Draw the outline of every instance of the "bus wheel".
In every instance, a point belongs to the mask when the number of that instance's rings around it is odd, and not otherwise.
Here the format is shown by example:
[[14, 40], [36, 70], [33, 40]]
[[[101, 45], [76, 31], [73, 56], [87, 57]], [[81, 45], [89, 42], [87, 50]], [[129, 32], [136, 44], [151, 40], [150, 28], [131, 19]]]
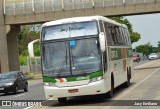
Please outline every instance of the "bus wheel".
[[59, 103], [63, 103], [66, 102], [67, 98], [65, 97], [63, 98], [58, 98]]
[[127, 81], [125, 83], [125, 87], [129, 87], [130, 83], [131, 75], [131, 70], [129, 70], [131, 69], [127, 70]]
[[112, 75], [111, 80], [111, 89], [107, 94], [108, 97], [111, 98], [113, 97], [114, 91], [114, 79]]

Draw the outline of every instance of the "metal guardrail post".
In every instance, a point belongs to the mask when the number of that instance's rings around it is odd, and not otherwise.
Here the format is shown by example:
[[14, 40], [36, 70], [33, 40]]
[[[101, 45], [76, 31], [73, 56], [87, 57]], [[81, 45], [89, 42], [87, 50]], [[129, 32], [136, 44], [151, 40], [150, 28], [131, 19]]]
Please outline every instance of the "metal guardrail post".
[[43, 12], [45, 12], [44, 5], [45, 1], [44, 3], [44, 0], [42, 0], [42, 4]]
[[6, 12], [6, 0], [3, 0], [3, 10], [5, 12], [3, 12], [5, 16]]
[[53, 2], [54, 4], [53, 0], [52, 1], [52, 11], [54, 11], [54, 7]]
[[13, 3], [14, 9], [14, 16], [16, 13], [16, 7], [15, 3]]
[[23, 2], [23, 14], [25, 14], [25, 2]]
[[105, 4], [105, 1], [103, 0], [103, 4], [102, 4], [104, 8]]
[[72, 0], [72, 4], [73, 10], [75, 9], [74, 2], [74, 0]]
[[82, 6], [84, 10], [84, 1], [82, 0]]
[[34, 14], [34, 0], [32, 0], [32, 11]]
[[95, 7], [94, 0], [92, 0], [92, 7], [94, 8]]
[[62, 1], [62, 10], [64, 10], [64, 0], [60, 0]]
[[113, 0], [113, 6], [115, 6], [115, 0]]

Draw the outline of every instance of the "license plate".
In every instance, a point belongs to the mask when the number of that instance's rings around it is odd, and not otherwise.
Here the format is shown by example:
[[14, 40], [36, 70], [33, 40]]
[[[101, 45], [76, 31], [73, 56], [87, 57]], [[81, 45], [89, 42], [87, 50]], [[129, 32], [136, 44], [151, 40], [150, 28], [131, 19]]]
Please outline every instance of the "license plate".
[[70, 93], [74, 93], [78, 92], [78, 89], [71, 89], [67, 91]]
[[0, 88], [0, 90], [4, 90], [4, 88]]

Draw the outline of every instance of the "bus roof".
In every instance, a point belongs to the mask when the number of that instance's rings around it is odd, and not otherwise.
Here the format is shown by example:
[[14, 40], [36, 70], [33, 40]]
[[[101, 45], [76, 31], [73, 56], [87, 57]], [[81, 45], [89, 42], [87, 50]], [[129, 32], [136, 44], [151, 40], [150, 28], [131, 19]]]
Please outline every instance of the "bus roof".
[[66, 23], [81, 22], [88, 21], [97, 20], [101, 20], [112, 24], [126, 28], [128, 27], [124, 24], [121, 24], [115, 21], [105, 17], [101, 16], [86, 16], [84, 17], [79, 17], [67, 18], [53, 21], [47, 22], [42, 25], [42, 27], [46, 27], [49, 26], [62, 24]]

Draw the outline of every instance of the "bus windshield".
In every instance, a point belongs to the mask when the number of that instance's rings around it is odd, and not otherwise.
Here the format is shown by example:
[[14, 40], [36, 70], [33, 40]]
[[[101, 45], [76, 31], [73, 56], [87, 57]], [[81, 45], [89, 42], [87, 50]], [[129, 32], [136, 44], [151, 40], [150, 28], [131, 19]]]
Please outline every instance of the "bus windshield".
[[99, 46], [98, 37], [93, 37], [95, 38], [85, 39], [78, 39], [66, 41], [57, 42], [49, 43], [45, 43], [43, 46], [43, 74], [44, 76], [53, 77], [61, 77], [73, 75], [81, 75], [90, 73], [94, 72], [99, 71], [102, 69], [101, 66], [101, 55]]

